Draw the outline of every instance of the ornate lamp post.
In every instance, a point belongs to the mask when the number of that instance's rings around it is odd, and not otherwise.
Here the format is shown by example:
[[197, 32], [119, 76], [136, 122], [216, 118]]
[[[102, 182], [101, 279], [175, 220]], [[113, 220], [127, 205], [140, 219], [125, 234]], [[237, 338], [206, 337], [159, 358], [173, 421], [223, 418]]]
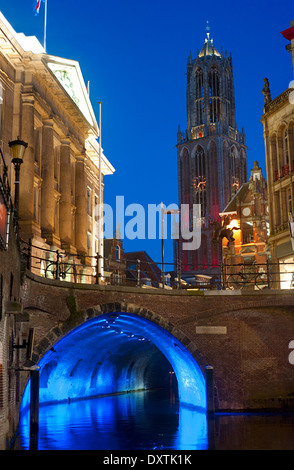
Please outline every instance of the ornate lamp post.
[[12, 155], [12, 163], [14, 164], [15, 172], [15, 191], [14, 208], [15, 218], [18, 224], [19, 212], [19, 199], [20, 167], [23, 162], [24, 153], [28, 145], [27, 143], [23, 141], [19, 137], [15, 140], [8, 143], [11, 149]]

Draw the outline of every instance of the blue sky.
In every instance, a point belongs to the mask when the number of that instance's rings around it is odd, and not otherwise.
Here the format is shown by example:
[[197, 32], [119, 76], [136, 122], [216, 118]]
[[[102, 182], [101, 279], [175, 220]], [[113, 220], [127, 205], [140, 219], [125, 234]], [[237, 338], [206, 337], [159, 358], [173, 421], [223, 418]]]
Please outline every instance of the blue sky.
[[[102, 143], [105, 154], [116, 169], [114, 175], [105, 177], [105, 202], [115, 207], [116, 196], [125, 196], [125, 206], [132, 203], [142, 204], [146, 209], [148, 204], [178, 203], [177, 160], [176, 146], [178, 125], [186, 130], [186, 65], [190, 50], [193, 59], [204, 44], [206, 23], [208, 19], [216, 48], [232, 54], [234, 73], [237, 124], [240, 131], [244, 126], [248, 148], [248, 169], [252, 168], [254, 160], [258, 160], [266, 174], [264, 150], [263, 129], [260, 121], [263, 105], [262, 89], [264, 77], [268, 77], [273, 98], [285, 90], [293, 78], [291, 55], [285, 49], [287, 42], [279, 32], [289, 27], [289, 22], [294, 19], [293, 0], [267, 1], [221, 1], [211, 0], [207, 2], [184, 0], [180, 2], [172, 0], [125, 0], [91, 1], [84, 2], [48, 0], [47, 35], [47, 53], [79, 61], [85, 81], [90, 81], [90, 96], [98, 121], [99, 111], [98, 102], [102, 100]], [[1, 11], [17, 32], [34, 35], [43, 43], [44, 3], [38, 16], [34, 15], [35, 0], [1, 1]], [[124, 240], [125, 251], [146, 250], [156, 263], [161, 261], [161, 240]], [[172, 262], [171, 241], [165, 243], [166, 261]]]

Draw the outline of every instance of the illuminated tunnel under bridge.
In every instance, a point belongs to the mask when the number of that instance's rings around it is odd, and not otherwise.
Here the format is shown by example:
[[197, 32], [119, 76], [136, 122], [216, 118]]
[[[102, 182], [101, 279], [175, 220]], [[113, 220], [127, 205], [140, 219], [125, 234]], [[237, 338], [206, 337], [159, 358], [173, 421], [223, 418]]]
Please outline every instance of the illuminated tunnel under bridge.
[[[81, 399], [103, 395], [155, 388], [167, 388], [171, 371], [176, 378], [179, 402], [183, 405], [187, 405], [195, 407], [202, 411], [206, 411], [206, 392], [205, 381], [202, 371], [190, 353], [175, 337], [158, 325], [151, 321], [133, 314], [125, 313], [107, 313], [89, 320], [70, 332], [51, 348], [43, 357], [38, 364], [40, 368], [39, 394], [40, 404]], [[22, 409], [30, 403], [29, 386], [27, 386], [22, 403]]]

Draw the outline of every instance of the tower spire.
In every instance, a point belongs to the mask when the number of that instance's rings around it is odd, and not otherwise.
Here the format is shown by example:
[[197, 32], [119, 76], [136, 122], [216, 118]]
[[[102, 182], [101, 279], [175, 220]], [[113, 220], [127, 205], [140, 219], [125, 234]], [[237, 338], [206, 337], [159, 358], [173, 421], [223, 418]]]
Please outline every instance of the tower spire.
[[214, 46], [213, 44], [213, 40], [210, 36], [210, 32], [211, 28], [210, 27], [208, 19], [206, 22], [206, 37], [204, 43], [204, 45], [198, 57], [209, 56], [216, 55], [214, 56], [221, 57], [220, 53], [217, 50]]
[[207, 40], [210, 40], [210, 29], [211, 29], [209, 25], [209, 21], [207, 19], [206, 24], [206, 30]]

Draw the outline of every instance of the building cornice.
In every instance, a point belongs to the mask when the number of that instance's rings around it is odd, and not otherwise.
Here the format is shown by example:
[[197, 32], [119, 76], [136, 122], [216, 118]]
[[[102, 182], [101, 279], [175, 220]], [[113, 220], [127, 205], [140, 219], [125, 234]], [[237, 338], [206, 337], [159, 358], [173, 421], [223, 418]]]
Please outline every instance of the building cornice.
[[264, 105], [264, 114], [262, 115], [262, 119], [276, 112], [281, 108], [284, 107], [285, 103], [288, 102], [289, 104], [289, 96], [292, 91], [293, 93], [293, 88], [289, 88], [282, 93], [273, 100], [267, 104]]

